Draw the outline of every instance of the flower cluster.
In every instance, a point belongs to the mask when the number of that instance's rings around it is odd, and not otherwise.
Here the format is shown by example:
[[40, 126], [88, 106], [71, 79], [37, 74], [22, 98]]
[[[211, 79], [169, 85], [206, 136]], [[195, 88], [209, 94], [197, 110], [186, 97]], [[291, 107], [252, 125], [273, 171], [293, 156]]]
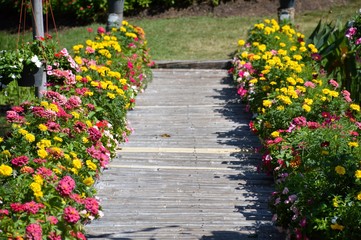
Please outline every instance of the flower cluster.
[[[11, 131], [0, 140], [0, 238], [13, 239], [49, 239], [53, 240], [68, 239], [86, 239], [83, 226], [92, 220], [101, 217], [102, 213], [94, 185], [99, 178], [102, 169], [106, 168], [112, 158], [119, 143], [125, 141], [131, 130], [126, 121], [126, 111], [131, 108], [137, 93], [144, 87], [150, 76], [145, 77], [150, 70], [146, 63], [138, 63], [142, 59], [126, 55], [113, 55], [107, 60], [100, 57], [100, 53], [71, 56], [66, 49], [55, 52], [55, 57], [50, 61], [45, 62], [48, 79], [48, 90], [43, 92], [42, 98], [32, 102], [24, 102], [7, 112], [6, 119], [11, 126]], [[124, 45], [123, 40], [113, 38], [108, 34], [102, 33], [95, 38], [110, 36], [113, 46], [122, 46], [122, 51], [133, 53], [128, 49], [129, 43]], [[130, 78], [132, 69], [127, 64], [116, 67], [120, 63], [129, 61], [138, 67], [135, 73], [138, 79], [134, 85]], [[141, 56], [146, 49], [143, 45], [141, 50], [137, 50]], [[142, 71], [144, 77], [140, 82], [139, 75]]]
[[334, 79], [329, 79], [319, 61], [322, 57], [315, 46], [304, 41], [304, 36], [296, 31], [289, 25], [280, 26], [276, 21], [267, 19], [254, 25], [250, 31], [248, 41], [239, 40], [239, 49], [234, 58], [231, 72], [238, 87], [238, 93], [248, 107], [257, 116], [250, 124], [251, 130], [260, 136], [263, 146], [262, 170], [273, 175], [276, 183], [276, 191], [271, 195], [270, 207], [274, 214], [273, 219], [277, 225], [287, 229], [290, 239], [359, 239], [361, 235], [360, 221], [361, 217], [361, 165], [360, 161], [361, 153], [359, 146], [361, 130], [360, 105], [353, 102], [349, 92], [341, 89], [340, 84]]

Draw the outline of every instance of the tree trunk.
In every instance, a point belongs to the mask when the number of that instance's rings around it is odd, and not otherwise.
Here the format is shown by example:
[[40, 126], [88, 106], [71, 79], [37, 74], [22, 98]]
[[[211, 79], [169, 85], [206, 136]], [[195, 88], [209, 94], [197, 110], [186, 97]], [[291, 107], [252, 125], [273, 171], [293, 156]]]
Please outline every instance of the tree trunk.
[[279, 0], [280, 6], [278, 9], [278, 18], [279, 22], [287, 22], [294, 23], [295, 9], [295, 4], [296, 0]]
[[125, 0], [108, 0], [108, 19], [107, 23], [106, 30], [110, 32], [111, 28], [118, 28], [120, 27], [123, 20], [123, 16], [124, 4]]

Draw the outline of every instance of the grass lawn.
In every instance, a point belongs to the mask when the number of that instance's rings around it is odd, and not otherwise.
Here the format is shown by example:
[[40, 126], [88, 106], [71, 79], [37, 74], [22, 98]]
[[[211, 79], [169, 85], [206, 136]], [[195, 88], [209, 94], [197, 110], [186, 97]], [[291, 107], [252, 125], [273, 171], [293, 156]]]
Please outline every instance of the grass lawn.
[[[251, 17], [233, 17], [221, 18], [200, 16], [200, 17], [171, 18], [165, 19], [142, 19], [134, 18], [126, 19], [132, 24], [144, 28], [153, 59], [156, 60], [206, 60], [229, 59], [232, 52], [236, 49], [238, 39], [241, 38], [245, 39], [247, 35], [247, 30], [256, 22], [265, 18], [277, 18], [276, 12], [273, 16]], [[358, 8], [361, 7], [360, 2], [356, 0], [347, 6], [337, 7], [333, 7], [323, 11], [306, 12], [301, 14], [296, 14], [295, 24], [298, 30], [308, 36], [315, 27], [320, 19], [329, 20], [329, 21], [339, 19], [344, 23], [356, 14]], [[58, 38], [60, 44], [69, 49], [75, 44], [84, 43], [86, 39], [93, 37], [95, 33], [88, 33], [87, 28], [92, 27], [95, 32], [98, 26], [104, 26], [104, 23], [100, 24], [93, 24], [89, 26], [59, 29], [57, 36], [54, 32], [49, 32], [56, 38]], [[16, 48], [16, 42], [31, 39], [31, 33], [21, 35], [19, 39], [17, 34], [9, 34], [8, 32], [0, 31], [0, 35], [1, 49], [9, 49]]]

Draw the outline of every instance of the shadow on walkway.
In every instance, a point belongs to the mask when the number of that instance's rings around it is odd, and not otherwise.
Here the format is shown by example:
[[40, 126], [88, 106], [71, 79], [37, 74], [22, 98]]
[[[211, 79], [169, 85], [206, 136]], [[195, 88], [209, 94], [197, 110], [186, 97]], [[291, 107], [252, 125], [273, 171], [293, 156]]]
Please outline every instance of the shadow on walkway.
[[250, 199], [249, 204], [235, 206], [235, 210], [241, 214], [248, 220], [252, 220], [256, 222], [255, 226], [249, 227], [241, 227], [241, 230], [255, 230], [256, 234], [252, 235], [242, 236], [242, 234], [231, 232], [214, 232], [212, 236], [207, 236], [201, 239], [214, 239], [218, 240], [229, 239], [248, 239], [281, 240], [286, 238], [274, 227], [271, 220], [272, 215], [268, 207], [269, 198], [274, 188], [274, 183], [272, 177], [258, 171], [261, 160], [261, 155], [256, 153], [256, 149], [262, 146], [258, 137], [249, 130], [249, 123], [252, 118], [252, 114], [246, 111], [246, 106], [240, 99], [233, 84], [232, 76], [222, 78], [223, 89], [213, 89], [217, 93], [212, 97], [223, 100], [226, 104], [214, 111], [221, 114], [226, 117], [229, 121], [233, 122], [236, 128], [222, 132], [216, 132], [219, 145], [220, 144], [242, 149], [242, 152], [232, 153], [234, 160], [221, 162], [232, 169], [239, 170], [237, 174], [223, 176], [233, 181], [239, 181], [238, 186], [235, 190], [240, 190], [240, 199]]

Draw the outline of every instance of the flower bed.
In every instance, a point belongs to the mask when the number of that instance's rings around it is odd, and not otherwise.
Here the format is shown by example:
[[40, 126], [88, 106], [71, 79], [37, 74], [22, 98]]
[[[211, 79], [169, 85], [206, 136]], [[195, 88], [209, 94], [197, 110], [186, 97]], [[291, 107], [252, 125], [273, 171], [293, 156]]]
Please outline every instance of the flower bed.
[[24, 102], [6, 113], [7, 122], [11, 124], [11, 131], [0, 140], [0, 239], [31, 239], [35, 240], [46, 239], [56, 240], [61, 239], [86, 239], [84, 233], [84, 224], [102, 216], [101, 207], [96, 196], [95, 182], [99, 179], [101, 172], [115, 155], [115, 151], [118, 144], [125, 141], [131, 130], [126, 121], [126, 111], [134, 106], [136, 95], [145, 88], [147, 82], [151, 80], [150, 61], [143, 30], [124, 21], [121, 29], [115, 29], [106, 34], [103, 28], [99, 28], [96, 40], [89, 40], [83, 45], [74, 46], [75, 56], [70, 55], [65, 48], [55, 54], [57, 61], [47, 64], [48, 90], [43, 93], [43, 98], [33, 102]]
[[297, 32], [289, 25], [280, 26], [276, 21], [267, 19], [255, 25], [249, 32], [248, 41], [239, 40], [239, 48], [233, 62], [233, 68], [230, 70], [238, 87], [238, 93], [246, 103], [248, 109], [255, 113], [256, 117], [250, 124], [251, 130], [260, 136], [263, 147], [262, 170], [274, 176], [277, 190], [271, 195], [270, 208], [274, 214], [273, 219], [276, 225], [286, 230], [290, 239], [361, 239], [361, 151], [359, 145], [361, 129], [360, 106], [352, 101], [350, 93], [342, 89], [337, 81], [328, 77], [320, 62], [321, 57], [313, 44], [306, 43], [302, 34]]

